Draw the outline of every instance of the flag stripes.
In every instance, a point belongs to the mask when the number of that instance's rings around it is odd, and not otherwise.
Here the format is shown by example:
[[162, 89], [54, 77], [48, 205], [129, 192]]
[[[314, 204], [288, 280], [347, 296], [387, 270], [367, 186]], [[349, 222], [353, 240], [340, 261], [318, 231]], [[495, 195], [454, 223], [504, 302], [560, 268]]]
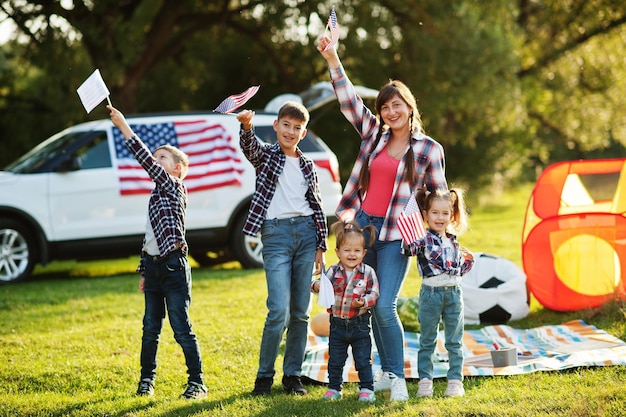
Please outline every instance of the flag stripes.
[[413, 242], [426, 235], [426, 229], [414, 194], [412, 193], [410, 198], [400, 215], [397, 221], [397, 225], [403, 240], [406, 245], [409, 245]]
[[337, 44], [339, 37], [339, 30], [334, 6], [333, 5], [327, 24], [327, 26], [330, 32], [330, 42], [324, 49], [325, 51], [333, 47]]
[[242, 93], [230, 96], [221, 102], [214, 110], [215, 112], [224, 113], [229, 113], [235, 110], [240, 107], [256, 94], [260, 87], [261, 86], [252, 86]]
[[[243, 166], [236, 149], [232, 144], [232, 139], [223, 126], [203, 119], [171, 123], [130, 125], [133, 130], [152, 152], [161, 145], [170, 144], [180, 149], [189, 156], [189, 168], [188, 173], [184, 181], [190, 193], [230, 185], [239, 185]], [[149, 193], [153, 187], [153, 182], [138, 163], [125, 145], [125, 140], [119, 129], [113, 128], [114, 142], [117, 168], [121, 195], [128, 195]]]
[[99, 69], [96, 69], [79, 87], [77, 90], [79, 97], [87, 113], [89, 113], [99, 104], [110, 95], [110, 93], [100, 73]]

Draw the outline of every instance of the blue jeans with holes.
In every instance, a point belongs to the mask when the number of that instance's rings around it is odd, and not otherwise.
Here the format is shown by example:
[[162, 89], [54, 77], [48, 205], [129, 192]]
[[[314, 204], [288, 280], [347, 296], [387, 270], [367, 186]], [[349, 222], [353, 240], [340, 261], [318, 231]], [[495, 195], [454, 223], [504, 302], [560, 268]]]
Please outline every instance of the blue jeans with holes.
[[[370, 265], [376, 272], [379, 283], [380, 295], [374, 308], [372, 324], [373, 334], [383, 371], [393, 373], [399, 377], [404, 379], [404, 330], [397, 312], [397, 302], [399, 293], [409, 268], [409, 258], [401, 254], [401, 241], [382, 241], [377, 239], [372, 247], [367, 244], [367, 252], [363, 262]], [[371, 216], [361, 210], [355, 220], [363, 227], [370, 224], [377, 228], [377, 238], [385, 217]], [[369, 233], [365, 232], [366, 244], [369, 239]]]
[[203, 383], [202, 361], [199, 346], [189, 318], [189, 309], [191, 301], [191, 291], [192, 283], [190, 266], [186, 257], [180, 250], [175, 250], [162, 259], [155, 259], [150, 256], [144, 257], [145, 270], [144, 274], [145, 280], [144, 287], [145, 309], [143, 324], [142, 346], [140, 358], [141, 368], [141, 379], [147, 379], [154, 381], [156, 374], [158, 344], [166, 312], [176, 340], [182, 348], [187, 368], [188, 382]]
[[300, 376], [305, 353], [311, 297], [310, 288], [316, 252], [316, 225], [312, 216], [299, 216], [294, 218], [265, 220], [261, 230], [263, 247], [262, 251], [268, 292], [266, 303], [268, 311], [265, 321], [260, 349], [259, 368], [257, 372], [257, 378], [273, 377], [275, 373], [275, 363], [283, 337], [286, 330], [286, 340], [283, 364], [283, 373], [287, 376]]
[[371, 354], [372, 354], [372, 346], [370, 332], [370, 318], [371, 314], [369, 312], [350, 319], [342, 319], [338, 317], [330, 316], [330, 334], [328, 344], [328, 350], [329, 356], [328, 363], [329, 389], [333, 389], [338, 391], [342, 391], [343, 371], [348, 355], [348, 347], [351, 346], [355, 367], [358, 373], [359, 379], [359, 387], [373, 390], [373, 380]]
[[445, 347], [448, 353], [449, 361], [449, 369], [447, 375], [448, 380], [463, 380], [462, 370], [463, 366], [463, 341], [464, 319], [462, 290], [460, 285], [441, 287], [435, 287], [422, 284], [420, 291], [418, 317], [420, 325], [420, 340], [418, 354], [418, 374], [420, 379], [427, 378], [433, 380], [433, 363], [432, 356], [436, 347], [439, 322], [443, 319], [445, 339]]

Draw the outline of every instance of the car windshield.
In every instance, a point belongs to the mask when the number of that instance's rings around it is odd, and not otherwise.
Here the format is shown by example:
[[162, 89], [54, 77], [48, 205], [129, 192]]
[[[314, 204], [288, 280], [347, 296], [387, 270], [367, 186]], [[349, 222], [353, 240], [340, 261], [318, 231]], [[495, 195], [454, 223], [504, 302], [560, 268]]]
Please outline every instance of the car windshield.
[[53, 137], [34, 148], [12, 163], [5, 167], [5, 171], [22, 174], [33, 173], [38, 172], [45, 165], [47, 161], [54, 159], [61, 154], [67, 152], [68, 146], [78, 138], [84, 134], [84, 132], [73, 132], [60, 137]]

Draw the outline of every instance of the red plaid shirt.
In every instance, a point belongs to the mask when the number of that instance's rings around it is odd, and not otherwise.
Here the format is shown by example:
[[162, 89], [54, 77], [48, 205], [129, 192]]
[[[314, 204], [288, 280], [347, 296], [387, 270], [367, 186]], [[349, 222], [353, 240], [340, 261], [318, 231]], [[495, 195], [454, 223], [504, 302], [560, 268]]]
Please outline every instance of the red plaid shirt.
[[[370, 163], [386, 146], [390, 136], [389, 130], [383, 132], [380, 141], [375, 149], [371, 150], [381, 123], [364, 104], [362, 100], [357, 94], [353, 85], [344, 72], [343, 67], [335, 69], [330, 69], [331, 80], [340, 105], [340, 109], [349, 122], [353, 125], [362, 138], [360, 151], [344, 190], [343, 196], [336, 210], [337, 217], [345, 221], [352, 220], [361, 208], [361, 197], [358, 186], [358, 180], [362, 165], [367, 161], [368, 156], [371, 152]], [[413, 149], [416, 167], [417, 180], [414, 185], [404, 179], [405, 171], [404, 159], [400, 161], [393, 188], [392, 197], [378, 239], [386, 241], [400, 240], [401, 236], [396, 224], [400, 214], [406, 205], [413, 191], [425, 186], [431, 191], [448, 188], [445, 176], [444, 155], [444, 148], [433, 139], [419, 132], [413, 132], [411, 144]]]
[[[365, 313], [370, 308], [374, 306], [379, 296], [379, 286], [376, 274], [373, 268], [363, 263], [356, 267], [351, 279], [348, 279], [346, 272], [342, 265], [339, 263], [330, 267], [326, 274], [329, 278], [333, 286], [335, 298], [335, 302], [328, 312], [334, 316], [346, 319], [355, 317]], [[366, 300], [364, 306], [360, 308], [351, 307], [352, 300], [362, 299]]]
[[[267, 210], [275, 193], [278, 179], [285, 166], [286, 158], [278, 143], [272, 144], [261, 144], [254, 134], [254, 128], [247, 130], [240, 128], [240, 145], [244, 154], [256, 170], [256, 187], [243, 231], [246, 235], [255, 236], [260, 230], [266, 218]], [[302, 153], [300, 149], [295, 148], [300, 160], [300, 168], [307, 183], [308, 187], [305, 197], [314, 214], [313, 214], [317, 227], [317, 248], [326, 251], [326, 243], [328, 231], [325, 215], [323, 209], [317, 174], [313, 162]]]
[[[187, 244], [185, 238], [185, 216], [187, 205], [187, 189], [182, 180], [171, 175], [161, 166], [157, 162], [146, 146], [138, 137], [134, 136], [126, 141], [127, 146], [155, 184], [150, 196], [148, 208], [149, 219], [157, 241], [160, 256], [165, 256], [174, 249], [181, 248], [185, 256], [187, 252]], [[143, 258], [136, 271], [144, 271]], [[145, 245], [145, 237], [142, 246]]]

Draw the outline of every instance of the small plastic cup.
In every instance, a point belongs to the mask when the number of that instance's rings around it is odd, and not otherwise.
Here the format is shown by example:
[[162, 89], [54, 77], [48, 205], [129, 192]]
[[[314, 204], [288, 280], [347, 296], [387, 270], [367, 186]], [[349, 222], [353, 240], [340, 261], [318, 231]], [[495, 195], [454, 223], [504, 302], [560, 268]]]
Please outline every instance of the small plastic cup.
[[517, 365], [517, 347], [506, 347], [498, 350], [492, 350], [491, 354], [493, 365], [496, 368], [508, 366], [513, 366]]

